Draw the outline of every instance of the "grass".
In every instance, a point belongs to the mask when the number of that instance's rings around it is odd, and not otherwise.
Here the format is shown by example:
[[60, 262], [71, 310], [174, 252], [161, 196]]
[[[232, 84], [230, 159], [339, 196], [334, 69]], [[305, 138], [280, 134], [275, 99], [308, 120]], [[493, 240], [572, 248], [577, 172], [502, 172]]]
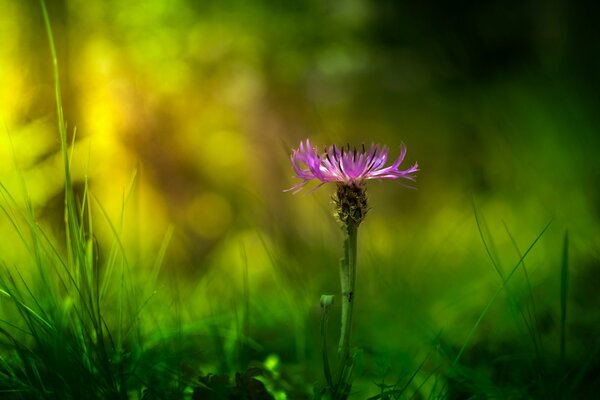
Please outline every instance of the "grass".
[[[313, 333], [306, 333], [319, 318], [305, 313], [299, 291], [292, 287], [294, 278], [289, 266], [259, 234], [259, 239], [276, 272], [274, 280], [297, 309], [288, 316], [295, 326], [274, 326], [279, 342], [268, 338], [260, 326], [254, 302], [264, 294], [252, 288], [249, 252], [241, 245], [242, 287], [239, 300], [226, 315], [217, 307], [199, 321], [189, 316], [188, 304], [178, 297], [166, 299], [155, 291], [165, 277], [160, 273], [174, 232], [169, 229], [150, 266], [134, 265], [120, 236], [127, 222], [123, 215], [115, 224], [90, 190], [87, 179], [79, 190], [70, 174], [75, 132], [70, 136], [64, 116], [57, 58], [50, 21], [44, 2], [40, 0], [53, 67], [57, 122], [64, 177], [64, 238], [52, 235], [38, 223], [37, 214], [27, 194], [26, 181], [22, 185], [25, 207], [5, 187], [0, 185], [0, 210], [17, 235], [28, 259], [26, 267], [1, 264], [0, 278], [0, 394], [7, 399], [309, 399], [313, 388], [322, 383], [319, 348], [303, 351], [319, 333], [318, 326]], [[484, 301], [459, 344], [446, 338], [443, 329], [426, 339], [431, 342], [420, 355], [416, 349], [400, 368], [400, 351], [391, 352], [389, 362], [378, 371], [372, 364], [384, 350], [367, 348], [364, 355], [357, 358], [355, 399], [569, 398], [593, 398], [600, 388], [594, 373], [600, 367], [598, 342], [584, 357], [576, 358], [569, 354], [569, 279], [572, 269], [569, 237], [565, 232], [561, 254], [555, 255], [559, 269], [556, 279], [560, 287], [556, 300], [559, 324], [557, 340], [544, 328], [543, 308], [536, 303], [536, 289], [525, 267], [526, 258], [537, 248], [549, 229], [549, 223], [531, 240], [523, 253], [507, 225], [503, 225], [518, 258], [507, 272], [503, 270], [501, 256], [481, 211], [474, 207], [473, 213], [483, 248], [500, 282]], [[495, 341], [478, 335], [500, 306], [510, 309], [519, 333], [518, 340]], [[100, 222], [109, 226], [113, 236], [107, 246], [97, 243], [94, 227]], [[367, 321], [365, 330], [377, 331], [379, 326], [393, 323], [394, 314], [383, 321]], [[326, 309], [323, 316], [322, 340], [327, 341], [326, 318], [337, 318], [335, 312]], [[123, 211], [135, 187], [134, 178], [123, 201]], [[284, 354], [292, 347], [298, 348], [296, 358]], [[519, 275], [524, 280], [525, 290], [516, 289]], [[384, 340], [396, 343], [404, 338], [391, 335]], [[329, 339], [332, 343], [337, 330], [335, 326]], [[503, 294], [506, 298], [506, 305], [499, 304]], [[143, 277], [137, 276], [139, 271], [147, 271]]]
[[6, 398], [25, 399], [126, 399], [137, 393], [138, 398], [162, 398], [170, 392], [184, 392], [189, 385], [177, 370], [179, 360], [170, 360], [164, 355], [175, 350], [174, 344], [144, 336], [139, 321], [158, 279], [158, 273], [172, 232], [168, 232], [144, 287], [136, 286], [119, 233], [120, 228], [107, 219], [114, 234], [112, 244], [105, 254], [100, 255], [94, 232], [94, 223], [91, 210], [94, 200], [86, 180], [79, 200], [71, 177], [67, 127], [64, 118], [56, 52], [49, 19], [43, 0], [41, 3], [54, 69], [55, 97], [65, 181], [64, 202], [65, 242], [55, 240], [38, 225], [32, 203], [28, 202], [24, 211], [19, 210], [19, 204], [3, 186], [1, 209], [17, 232], [34, 268], [32, 276], [25, 277], [17, 270], [4, 265], [0, 279], [1, 294], [4, 298], [2, 335], [3, 356], [0, 368], [0, 388]]

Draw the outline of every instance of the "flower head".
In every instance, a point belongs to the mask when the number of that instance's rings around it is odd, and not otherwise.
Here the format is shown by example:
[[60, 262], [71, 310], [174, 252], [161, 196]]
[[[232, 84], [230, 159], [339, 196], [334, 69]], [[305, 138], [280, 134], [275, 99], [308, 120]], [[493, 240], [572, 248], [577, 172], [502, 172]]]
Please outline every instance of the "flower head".
[[416, 163], [406, 170], [400, 170], [399, 168], [406, 154], [406, 147], [402, 145], [399, 157], [389, 166], [385, 166], [388, 159], [389, 149], [378, 144], [371, 144], [368, 152], [363, 145], [361, 150], [351, 149], [349, 145], [345, 147], [339, 147], [335, 145], [325, 148], [321, 154], [310, 143], [308, 138], [305, 143], [301, 142], [299, 148], [292, 152], [291, 161], [296, 177], [303, 180], [289, 190], [295, 193], [301, 190], [309, 182], [314, 179], [322, 181], [315, 189], [328, 182], [337, 182], [348, 186], [361, 187], [366, 180], [373, 179], [396, 179], [400, 178], [415, 181], [414, 173], [418, 171], [418, 164]]

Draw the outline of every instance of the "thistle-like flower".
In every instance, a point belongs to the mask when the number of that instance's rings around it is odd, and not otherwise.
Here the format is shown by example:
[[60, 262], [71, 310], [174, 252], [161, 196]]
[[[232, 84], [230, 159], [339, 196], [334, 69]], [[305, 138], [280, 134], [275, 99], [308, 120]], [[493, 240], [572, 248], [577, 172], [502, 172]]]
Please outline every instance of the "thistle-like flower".
[[297, 178], [303, 180], [288, 190], [296, 193], [305, 187], [307, 183], [314, 179], [322, 181], [315, 189], [329, 182], [337, 182], [347, 186], [362, 188], [364, 181], [372, 179], [403, 179], [415, 181], [414, 173], [418, 171], [418, 164], [416, 163], [406, 170], [400, 170], [399, 168], [406, 154], [406, 147], [402, 145], [399, 157], [389, 166], [385, 166], [388, 159], [389, 149], [378, 144], [372, 144], [367, 152], [363, 144], [361, 151], [349, 146], [341, 147], [334, 145], [324, 149], [320, 155], [316, 147], [312, 147], [308, 138], [305, 143], [301, 142], [299, 148], [293, 151], [291, 158], [291, 163]]
[[[323, 332], [323, 345], [324, 373], [328, 385], [326, 389], [334, 400], [344, 400], [348, 398], [352, 383], [351, 378], [355, 357], [350, 355], [350, 337], [354, 301], [357, 258], [357, 231], [368, 210], [367, 198], [365, 181], [372, 179], [403, 179], [411, 181], [415, 180], [414, 174], [419, 170], [417, 162], [406, 170], [399, 170], [406, 153], [406, 147], [402, 145], [399, 157], [389, 166], [385, 166], [389, 153], [388, 147], [372, 144], [367, 152], [363, 144], [361, 151], [355, 148], [331, 146], [325, 147], [321, 155], [306, 139], [291, 155], [291, 163], [296, 175], [302, 181], [287, 190], [296, 193], [304, 188], [313, 178], [321, 182], [313, 190], [329, 182], [337, 182], [337, 190], [333, 197], [335, 208], [334, 214], [339, 222], [344, 233], [344, 256], [340, 263], [340, 276], [342, 303], [340, 340], [338, 347], [339, 362], [335, 380], [331, 374], [327, 353], [327, 339]], [[326, 308], [331, 304], [332, 296], [324, 296], [321, 303], [324, 308], [323, 325], [326, 321]], [[326, 331], [322, 326], [322, 332]]]
[[316, 148], [311, 146], [310, 142], [307, 138], [306, 142], [301, 142], [299, 148], [292, 153], [291, 161], [296, 177], [303, 180], [288, 190], [296, 193], [305, 187], [313, 178], [322, 182], [313, 189], [314, 191], [326, 183], [336, 182], [338, 187], [333, 199], [336, 206], [334, 215], [344, 228], [357, 228], [364, 218], [368, 210], [365, 181], [372, 179], [403, 179], [415, 181], [414, 175], [418, 170], [418, 164], [416, 163], [406, 170], [399, 170], [400, 165], [403, 161], [406, 153], [406, 147], [402, 145], [399, 157], [389, 166], [385, 166], [388, 159], [389, 151], [387, 147], [372, 143], [368, 152], [363, 145], [360, 151], [347, 145], [346, 147], [338, 147], [334, 145], [324, 149], [320, 155]]

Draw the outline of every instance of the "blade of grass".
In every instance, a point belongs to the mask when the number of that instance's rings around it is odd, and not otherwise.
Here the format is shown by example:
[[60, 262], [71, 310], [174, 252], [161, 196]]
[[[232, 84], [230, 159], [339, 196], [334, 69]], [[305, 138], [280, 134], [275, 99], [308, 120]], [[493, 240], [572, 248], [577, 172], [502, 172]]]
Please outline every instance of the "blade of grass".
[[569, 264], [569, 250], [568, 252], [569, 245], [568, 232], [565, 232], [563, 248], [563, 254], [561, 268], [561, 277], [560, 300], [561, 309], [560, 332], [560, 357], [564, 365], [566, 353], [566, 329], [567, 307], [568, 286]]
[[[294, 310], [302, 309], [305, 305], [299, 299], [304, 298], [293, 292], [294, 286], [289, 284], [290, 280], [285, 278], [284, 271], [289, 263], [278, 257], [268, 244], [266, 239], [260, 231], [256, 231], [256, 235], [269, 259], [273, 271], [272, 275], [278, 288], [280, 288], [287, 304], [292, 306]], [[296, 358], [301, 362], [306, 361], [306, 344], [307, 342], [306, 331], [302, 317], [298, 312], [289, 313], [293, 320], [294, 333], [296, 352]]]
[[249, 284], [248, 261], [246, 250], [243, 240], [240, 244], [240, 253], [243, 265], [242, 294], [243, 301], [242, 326], [242, 332], [243, 338], [239, 342], [239, 356], [240, 366], [243, 368], [247, 368], [248, 358], [248, 349], [246, 344], [250, 336], [250, 295]]
[[[473, 200], [473, 205], [476, 223], [483, 244], [486, 250], [488, 257], [492, 263], [501, 280], [504, 282], [505, 278], [501, 268], [500, 261], [495, 250], [494, 241], [484, 217], [480, 215]], [[510, 305], [510, 309], [518, 329], [522, 332], [522, 327], [519, 323], [519, 315], [530, 337], [533, 329], [517, 297], [513, 293], [513, 292], [507, 282], [505, 289]]]
[[368, 398], [367, 400], [373, 400], [386, 399], [390, 396], [400, 396], [404, 394], [411, 384], [419, 372], [420, 372], [431, 355], [430, 352], [421, 363], [415, 370], [404, 384], [400, 389], [394, 389], [385, 391], [383, 394], [378, 394]]
[[480, 216], [474, 199], [472, 199], [472, 204], [476, 223], [479, 234], [482, 241], [487, 254], [494, 268], [502, 280], [504, 280], [504, 275], [501, 268], [500, 263], [496, 254], [495, 247], [493, 242], [491, 239], [489, 245], [484, 232], [484, 228], [490, 239], [492, 234], [490, 234], [484, 219]]
[[[480, 214], [473, 198], [473, 208], [476, 222], [479, 234], [487, 254], [495, 270], [503, 282], [505, 282], [505, 290], [511, 305], [511, 310], [513, 314], [513, 318], [517, 324], [517, 328], [521, 331], [522, 327], [518, 322], [517, 312], [522, 321], [529, 336], [535, 339], [534, 328], [530, 322], [530, 318], [526, 314], [518, 299], [513, 293], [504, 276], [495, 248], [494, 242], [485, 220]], [[508, 229], [505, 223], [504, 225], [508, 232]]]
[[[537, 318], [537, 310], [535, 298], [527, 270], [525, 262], [522, 263], [522, 268], [524, 275], [530, 300], [531, 307], [527, 307], [527, 312], [529, 320], [528, 326], [534, 349], [539, 360], [542, 359], [543, 350], [542, 335], [538, 328], [539, 324]], [[503, 221], [504, 226], [519, 259], [522, 255], [522, 254], [518, 245], [514, 237], [510, 231], [506, 223]]]
[[[44, 0], [40, 0], [40, 4], [45, 28], [48, 41], [53, 68], [54, 87], [57, 116], [57, 120], [63, 161], [65, 189], [65, 210], [66, 234], [68, 254], [68, 264], [76, 266], [81, 270], [86, 266], [86, 259], [85, 242], [80, 234], [80, 222], [78, 219], [78, 215], [73, 184], [70, 167], [70, 157], [68, 147], [67, 132], [67, 128], [64, 116], [57, 53], [52, 28], [46, 5]], [[86, 282], [83, 275], [78, 277]], [[85, 274], [85, 271], [79, 271], [78, 274]]]
[[543, 229], [524, 253], [517, 263], [503, 281], [492, 297], [488, 302], [482, 311], [473, 327], [470, 331], [461, 348], [450, 366], [455, 367], [473, 337], [479, 326], [498, 296], [505, 287], [507, 283], [522, 263], [525, 258], [541, 238], [549, 227], [552, 221], [550, 221]]

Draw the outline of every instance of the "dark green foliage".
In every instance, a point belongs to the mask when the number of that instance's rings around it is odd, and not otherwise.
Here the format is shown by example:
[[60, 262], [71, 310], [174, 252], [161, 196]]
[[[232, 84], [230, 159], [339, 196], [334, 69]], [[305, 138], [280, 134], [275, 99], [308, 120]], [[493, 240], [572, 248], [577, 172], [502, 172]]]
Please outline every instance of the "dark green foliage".
[[242, 374], [238, 372], [235, 376], [233, 383], [227, 374], [214, 375], [210, 374], [199, 378], [200, 385], [194, 388], [192, 399], [195, 400], [274, 400], [273, 396], [269, 394], [264, 384], [255, 377], [260, 376], [264, 373], [258, 368], [251, 368]]

